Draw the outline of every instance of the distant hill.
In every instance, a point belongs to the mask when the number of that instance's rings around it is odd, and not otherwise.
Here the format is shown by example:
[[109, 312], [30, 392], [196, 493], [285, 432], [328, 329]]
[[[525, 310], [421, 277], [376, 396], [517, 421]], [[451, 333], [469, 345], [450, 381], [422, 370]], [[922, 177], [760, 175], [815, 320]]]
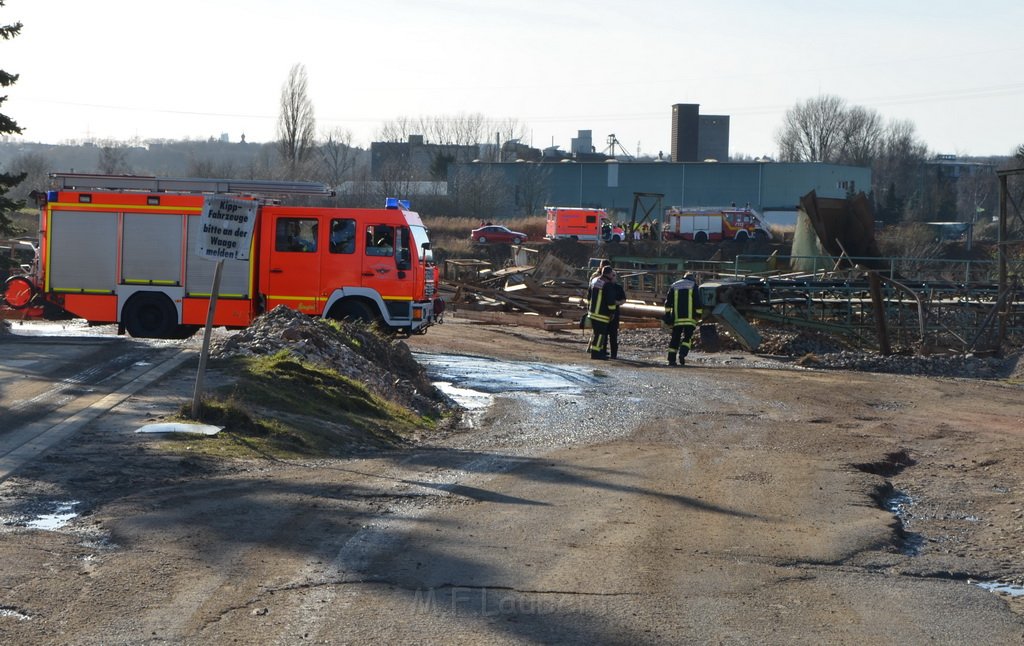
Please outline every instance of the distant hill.
[[[29, 178], [12, 196], [23, 200], [31, 190], [46, 189], [46, 174], [53, 172], [113, 173], [173, 177], [199, 177], [249, 179], [273, 179], [277, 158], [276, 144], [216, 141], [186, 141], [153, 141], [136, 144], [117, 142], [109, 144], [88, 142], [80, 144], [57, 145], [11, 141], [0, 142], [0, 170], [14, 172], [29, 171]], [[369, 152], [361, 149], [354, 149], [358, 159], [357, 166], [368, 164]]]

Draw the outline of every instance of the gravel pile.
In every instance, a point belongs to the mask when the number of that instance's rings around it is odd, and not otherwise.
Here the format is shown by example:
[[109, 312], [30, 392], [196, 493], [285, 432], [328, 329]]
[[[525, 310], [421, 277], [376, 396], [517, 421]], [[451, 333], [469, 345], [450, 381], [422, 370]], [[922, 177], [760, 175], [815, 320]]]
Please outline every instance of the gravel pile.
[[931, 356], [897, 355], [884, 356], [874, 353], [845, 351], [837, 353], [818, 355], [813, 353], [797, 359], [798, 364], [807, 367], [854, 370], [870, 372], [980, 379], [1000, 379], [1012, 377], [1018, 358], [981, 357], [973, 355], [935, 355]]
[[[852, 349], [831, 336], [817, 332], [758, 328], [763, 338], [757, 354], [768, 356], [809, 368], [846, 370], [898, 374], [980, 379], [1008, 379], [1015, 382], [1024, 380], [1024, 357], [1019, 349], [1002, 358], [966, 354], [940, 354], [923, 355], [906, 352], [883, 356], [876, 352]], [[665, 351], [668, 341], [668, 331], [655, 329], [633, 329], [620, 331], [620, 342], [623, 347], [638, 348], [659, 354]], [[734, 340], [719, 333], [720, 353], [743, 352], [741, 346]], [[695, 334], [694, 352], [702, 352], [700, 335]]]
[[415, 411], [419, 414], [440, 415], [450, 407], [450, 400], [431, 383], [423, 367], [414, 359], [410, 350], [404, 342], [389, 339], [375, 333], [365, 325], [345, 322], [328, 322], [319, 318], [312, 318], [282, 305], [255, 320], [252, 325], [223, 340], [215, 341], [211, 348], [211, 356], [222, 358], [237, 356], [269, 356], [284, 350], [304, 361], [331, 369], [346, 377], [364, 384], [378, 396]]

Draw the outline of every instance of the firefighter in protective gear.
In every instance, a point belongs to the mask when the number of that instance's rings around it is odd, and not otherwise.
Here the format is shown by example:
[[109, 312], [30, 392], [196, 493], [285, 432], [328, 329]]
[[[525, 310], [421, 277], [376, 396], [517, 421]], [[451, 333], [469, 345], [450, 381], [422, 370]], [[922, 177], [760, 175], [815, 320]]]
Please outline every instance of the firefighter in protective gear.
[[608, 327], [608, 344], [611, 359], [616, 359], [618, 351], [618, 332], [620, 325], [621, 307], [626, 301], [626, 294], [624, 288], [618, 280], [617, 274], [613, 272], [611, 282], [612, 290], [614, 294], [615, 309]]
[[670, 288], [665, 303], [665, 322], [672, 327], [667, 359], [670, 366], [683, 365], [691, 347], [694, 330], [702, 316], [702, 310], [698, 294], [696, 277], [692, 273], [688, 273], [681, 279], [673, 283]]
[[608, 359], [608, 328], [617, 309], [616, 299], [616, 293], [613, 283], [613, 268], [609, 265], [602, 267], [600, 275], [596, 276], [591, 280], [588, 298], [588, 315], [593, 331], [592, 341], [590, 345], [591, 359]]

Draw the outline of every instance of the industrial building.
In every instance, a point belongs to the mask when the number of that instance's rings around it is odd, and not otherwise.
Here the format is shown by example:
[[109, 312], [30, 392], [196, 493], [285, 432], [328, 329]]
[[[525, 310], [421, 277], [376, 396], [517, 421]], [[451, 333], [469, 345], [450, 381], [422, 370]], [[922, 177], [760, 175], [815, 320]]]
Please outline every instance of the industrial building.
[[729, 141], [730, 119], [729, 115], [699, 115], [699, 104], [676, 104], [672, 106], [671, 127], [671, 158], [673, 162], [725, 161], [729, 159]]
[[821, 197], [843, 198], [858, 191], [870, 191], [871, 173], [870, 168], [818, 163], [786, 163], [764, 162], [707, 163], [625, 162], [581, 163], [565, 161], [556, 163], [518, 162], [452, 164], [449, 169], [449, 194], [458, 188], [458, 178], [464, 180], [476, 174], [498, 174], [502, 184], [509, 187], [502, 211], [505, 216], [535, 211], [538, 205], [526, 202], [526, 196], [536, 196], [547, 205], [591, 207], [627, 212], [632, 209], [635, 192], [663, 194], [663, 205], [697, 206], [748, 205], [762, 213], [770, 224], [788, 225], [794, 221], [799, 198], [813, 190]]
[[[748, 206], [756, 209], [771, 224], [788, 225], [794, 223], [799, 198], [813, 190], [821, 197], [840, 198], [871, 188], [871, 169], [821, 163], [729, 162], [730, 116], [700, 114], [699, 104], [674, 104], [671, 115], [671, 160], [637, 160], [627, 153], [616, 156], [616, 135], [608, 135], [608, 148], [601, 152], [595, 147], [592, 130], [579, 130], [567, 152], [554, 145], [540, 152], [516, 141], [476, 146], [444, 146], [425, 142], [422, 135], [413, 135], [404, 143], [373, 143], [371, 147], [371, 177], [378, 181], [399, 170], [403, 181], [437, 182], [429, 194], [459, 197], [459, 191], [489, 190], [487, 203], [497, 206], [495, 216], [538, 214], [545, 205], [603, 208], [624, 213], [632, 209], [635, 193], [663, 194], [662, 206]], [[496, 187], [504, 187], [503, 194], [495, 195]]]

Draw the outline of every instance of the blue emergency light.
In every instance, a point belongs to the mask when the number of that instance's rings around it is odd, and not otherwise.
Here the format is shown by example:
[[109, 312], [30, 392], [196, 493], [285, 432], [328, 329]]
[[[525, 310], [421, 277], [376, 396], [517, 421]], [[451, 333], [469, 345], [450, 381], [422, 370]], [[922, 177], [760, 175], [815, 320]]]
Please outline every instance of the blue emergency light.
[[410, 204], [408, 200], [401, 200], [397, 198], [391, 197], [387, 197], [385, 201], [385, 209], [398, 209], [400, 208], [406, 210], [410, 210]]

